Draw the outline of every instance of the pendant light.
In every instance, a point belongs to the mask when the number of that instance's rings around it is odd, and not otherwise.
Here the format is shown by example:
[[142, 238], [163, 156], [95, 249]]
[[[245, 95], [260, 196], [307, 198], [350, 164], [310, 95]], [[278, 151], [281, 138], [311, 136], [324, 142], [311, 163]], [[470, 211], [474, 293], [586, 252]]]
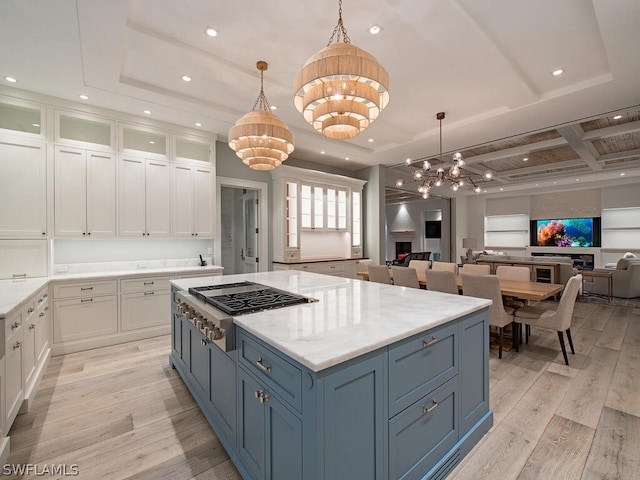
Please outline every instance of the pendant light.
[[251, 168], [257, 170], [271, 170], [282, 164], [294, 150], [294, 136], [286, 124], [271, 112], [263, 87], [263, 76], [268, 67], [267, 62], [258, 61], [256, 66], [260, 73], [261, 90], [251, 112], [241, 117], [229, 131], [228, 138], [228, 143], [230, 147], [243, 162]]
[[339, 19], [326, 47], [310, 57], [294, 78], [294, 104], [305, 120], [326, 137], [334, 139], [346, 139], [354, 137], [367, 128], [379, 115], [389, 102], [389, 77], [387, 72], [371, 54], [351, 44], [342, 19], [342, 0], [339, 0]]

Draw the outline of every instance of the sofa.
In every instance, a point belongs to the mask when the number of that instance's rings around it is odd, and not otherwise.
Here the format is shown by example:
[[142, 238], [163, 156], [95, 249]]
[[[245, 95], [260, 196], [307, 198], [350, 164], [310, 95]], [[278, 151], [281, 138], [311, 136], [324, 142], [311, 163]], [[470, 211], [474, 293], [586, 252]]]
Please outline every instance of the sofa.
[[[616, 263], [615, 268], [593, 269], [595, 271], [612, 272], [612, 293], [614, 297], [625, 298], [633, 298], [640, 297], [640, 258], [622, 258]], [[584, 292], [604, 295], [608, 295], [608, 279], [604, 278], [586, 278], [584, 281]]]
[[431, 252], [412, 252], [407, 254], [400, 260], [394, 260], [392, 264], [395, 265], [408, 267], [410, 260], [420, 260], [429, 261]]
[[564, 286], [572, 276], [578, 273], [574, 268], [572, 259], [568, 257], [558, 256], [559, 257], [547, 256], [524, 256], [502, 255], [494, 255], [482, 254], [477, 257], [475, 264], [487, 264], [491, 265], [491, 273], [495, 273], [497, 266], [504, 265], [528, 266], [531, 270], [531, 280], [536, 281], [535, 275], [536, 265], [552, 265], [556, 270], [557, 279], [555, 279], [556, 283], [562, 283]]

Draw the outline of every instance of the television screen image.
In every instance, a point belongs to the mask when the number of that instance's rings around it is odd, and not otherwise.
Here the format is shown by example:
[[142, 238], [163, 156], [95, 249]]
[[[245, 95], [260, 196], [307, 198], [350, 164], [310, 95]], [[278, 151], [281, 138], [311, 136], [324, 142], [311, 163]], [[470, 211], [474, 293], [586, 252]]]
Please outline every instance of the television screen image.
[[599, 226], [594, 224], [594, 218], [568, 218], [566, 219], [558, 219], [536, 220], [536, 240], [535, 245], [540, 246], [571, 247], [588, 247], [599, 246], [599, 231], [594, 233], [594, 228]]

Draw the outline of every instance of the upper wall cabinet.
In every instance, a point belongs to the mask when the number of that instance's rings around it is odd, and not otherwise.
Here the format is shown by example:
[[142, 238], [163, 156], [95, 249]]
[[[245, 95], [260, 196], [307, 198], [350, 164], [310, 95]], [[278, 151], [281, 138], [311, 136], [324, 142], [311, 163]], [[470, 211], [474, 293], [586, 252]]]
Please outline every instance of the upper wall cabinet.
[[213, 191], [214, 179], [211, 167], [174, 164], [172, 168], [172, 203], [173, 207], [172, 224], [172, 235], [179, 237], [213, 237]]
[[168, 132], [147, 127], [124, 124], [120, 124], [120, 151], [127, 154], [136, 153], [138, 154], [143, 153], [145, 157], [164, 158], [168, 158]]
[[93, 152], [69, 147], [55, 146], [55, 187], [55, 236], [115, 237], [116, 229], [116, 164], [114, 154], [106, 152]]
[[182, 161], [197, 161], [211, 163], [212, 142], [204, 138], [182, 135], [174, 137], [174, 159]]
[[56, 143], [99, 150], [115, 151], [115, 121], [92, 115], [76, 112], [60, 111], [56, 110], [55, 115], [55, 139]]
[[42, 142], [33, 142], [26, 140], [18, 142], [0, 139], [0, 238], [42, 238], [47, 235], [46, 206], [47, 193], [46, 174], [47, 169], [46, 160], [46, 144]]
[[44, 138], [46, 130], [43, 122], [46, 117], [45, 112], [45, 107], [38, 105], [12, 99], [0, 98], [0, 132], [31, 138], [39, 137]]

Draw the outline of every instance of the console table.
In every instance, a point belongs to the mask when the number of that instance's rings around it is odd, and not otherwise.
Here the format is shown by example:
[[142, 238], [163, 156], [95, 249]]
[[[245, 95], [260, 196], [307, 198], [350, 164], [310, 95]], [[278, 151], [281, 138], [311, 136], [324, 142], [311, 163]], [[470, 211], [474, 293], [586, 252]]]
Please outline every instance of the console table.
[[582, 276], [582, 293], [584, 297], [584, 282], [585, 278], [606, 278], [608, 286], [608, 302], [611, 303], [612, 293], [612, 272], [602, 271], [583, 271], [581, 272]]

